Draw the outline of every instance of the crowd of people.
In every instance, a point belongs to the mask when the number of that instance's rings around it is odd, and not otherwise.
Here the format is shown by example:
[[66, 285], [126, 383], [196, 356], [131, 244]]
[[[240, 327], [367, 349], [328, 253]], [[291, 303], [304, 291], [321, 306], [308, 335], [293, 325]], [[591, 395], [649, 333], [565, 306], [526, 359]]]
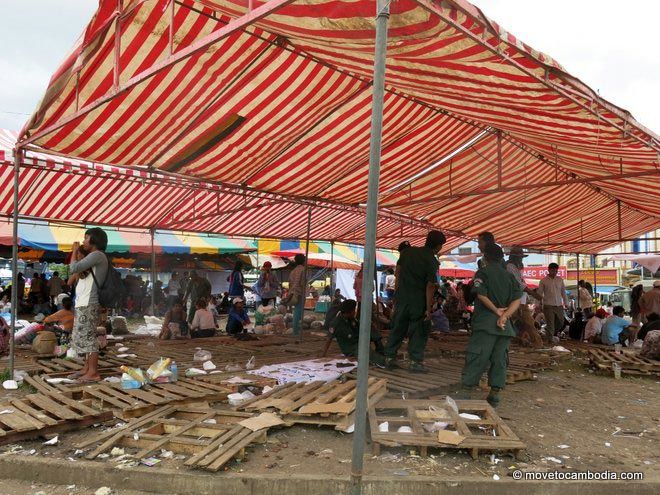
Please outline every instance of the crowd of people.
[[[387, 272], [385, 280], [385, 302], [379, 297], [373, 305], [369, 360], [372, 365], [391, 369], [401, 366], [397, 361], [398, 351], [404, 339], [408, 340], [408, 367], [411, 372], [425, 373], [424, 356], [427, 341], [432, 330], [449, 330], [457, 325], [470, 331], [459, 397], [473, 398], [482, 375], [487, 371], [490, 390], [486, 400], [493, 406], [499, 405], [501, 390], [505, 387], [509, 345], [516, 338], [522, 345], [537, 348], [554, 345], [565, 337], [608, 345], [631, 346], [643, 339], [642, 355], [660, 359], [660, 281], [656, 280], [653, 289], [645, 293], [641, 287], [633, 291], [632, 319], [624, 318], [624, 308], [619, 306], [609, 308], [595, 306], [592, 286], [582, 279], [578, 283], [575, 303], [570, 299], [563, 279], [558, 274], [559, 266], [555, 263], [549, 263], [547, 273], [536, 289], [528, 287], [523, 275], [525, 253], [520, 246], [509, 248], [508, 260], [491, 232], [483, 232], [478, 237], [478, 245], [482, 256], [478, 261], [478, 270], [468, 283], [439, 277], [437, 254], [445, 243], [442, 232], [430, 231], [423, 247], [413, 247], [407, 241], [399, 246], [400, 257], [395, 270]], [[363, 279], [360, 271], [355, 279], [356, 300], [334, 300], [324, 323], [330, 334], [326, 351], [332, 339], [336, 339], [341, 350], [346, 356], [357, 356], [359, 337], [358, 309], [362, 300]], [[387, 342], [383, 343], [380, 330], [389, 329]]]

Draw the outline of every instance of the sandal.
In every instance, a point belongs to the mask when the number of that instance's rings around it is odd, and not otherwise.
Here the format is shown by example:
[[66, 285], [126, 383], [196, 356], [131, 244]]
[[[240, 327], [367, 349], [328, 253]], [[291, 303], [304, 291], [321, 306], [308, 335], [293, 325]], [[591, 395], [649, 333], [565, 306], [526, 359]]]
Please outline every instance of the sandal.
[[67, 379], [76, 380], [80, 378], [83, 374], [83, 373], [79, 371], [70, 374], [66, 376]]
[[84, 378], [81, 377], [77, 379], [77, 382], [83, 384], [91, 384], [100, 382], [102, 379], [100, 378], [98, 379]]

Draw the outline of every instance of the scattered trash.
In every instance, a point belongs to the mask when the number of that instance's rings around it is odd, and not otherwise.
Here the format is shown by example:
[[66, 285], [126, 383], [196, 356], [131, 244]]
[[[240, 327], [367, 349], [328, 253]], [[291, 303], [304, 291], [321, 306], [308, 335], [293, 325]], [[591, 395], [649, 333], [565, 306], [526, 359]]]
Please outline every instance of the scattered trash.
[[397, 471], [393, 471], [392, 474], [398, 476], [408, 476], [409, 474], [407, 471], [403, 470], [395, 470]]
[[355, 429], [355, 424], [353, 423], [347, 428], [343, 430], [346, 433], [353, 433]]
[[210, 419], [203, 420], [202, 422], [208, 424], [217, 424], [217, 423], [216, 419], [212, 418], [208, 418]]
[[545, 457], [544, 459], [558, 464], [562, 464], [562, 461], [560, 459], [553, 457]]
[[107, 377], [102, 381], [109, 383], [120, 383], [121, 381], [122, 380], [118, 377], [114, 376], [109, 376], [111, 377]]
[[134, 441], [138, 441], [140, 437], [139, 438], [139, 434], [138, 432], [134, 432], [133, 437]]
[[225, 371], [230, 372], [242, 371], [242, 366], [238, 364], [234, 363], [233, 364], [229, 364], [227, 366], [226, 364]]
[[125, 455], [125, 452], [123, 448], [115, 447], [113, 447], [110, 453], [111, 456], [115, 457]]
[[15, 412], [14, 410], [10, 409], [6, 409], [4, 410], [0, 410], [0, 415], [6, 414], [10, 414]]
[[185, 377], [190, 377], [198, 375], [204, 375], [208, 373], [204, 370], [192, 367], [193, 368], [188, 368], [185, 373]]
[[551, 348], [553, 349], [550, 350], [557, 352], [566, 352], [571, 353], [571, 351], [563, 346], [558, 345]]
[[152, 467], [161, 462], [161, 459], [159, 459], [154, 457], [150, 457], [141, 460], [141, 463], [149, 467]]
[[413, 431], [411, 427], [409, 426], [404, 426], [406, 425], [399, 427], [397, 430], [398, 433], [413, 433]]
[[125, 366], [121, 366], [120, 369], [123, 373], [121, 379], [121, 387], [126, 390], [133, 389], [139, 389], [146, 381], [144, 374], [140, 368], [136, 368]]
[[247, 400], [254, 398], [256, 396], [248, 390], [241, 393], [233, 393], [228, 395], [227, 398], [230, 405], [234, 406], [238, 405]]
[[56, 436], [49, 440], [45, 442], [43, 442], [43, 445], [56, 445], [58, 442], [58, 437], [56, 434]]
[[325, 449], [321, 451], [316, 455], [326, 455], [333, 454], [333, 453], [332, 449]]
[[3, 388], [6, 390], [14, 390], [18, 389], [18, 383], [14, 380], [7, 380], [2, 383]]
[[209, 360], [213, 357], [212, 356], [211, 352], [198, 348], [198, 350], [194, 353], [193, 360], [193, 361], [200, 362], [204, 362]]
[[63, 384], [61, 383], [68, 384], [75, 383], [75, 380], [74, 380], [67, 378], [46, 378], [46, 381], [50, 384]]
[[247, 370], [254, 369], [256, 360], [255, 356], [251, 356], [251, 357], [247, 362], [245, 366], [246, 371]]
[[128, 347], [122, 346], [117, 349], [118, 352], [123, 353], [127, 352], [129, 349]]
[[479, 420], [481, 419], [480, 416], [468, 413], [460, 413], [459, 416], [464, 419], [475, 420]]
[[113, 495], [113, 493], [114, 493], [112, 489], [108, 487], [102, 487], [98, 489], [97, 489], [95, 493], [95, 495]]
[[437, 421], [431, 424], [427, 423], [422, 423], [422, 426], [426, 431], [431, 432], [436, 432], [442, 430], [444, 430], [449, 424], [450, 423]]
[[493, 476], [493, 480], [497, 481], [501, 479], [500, 478], [499, 475], [495, 474]]
[[605, 442], [605, 446], [607, 447], [611, 447], [611, 443], [609, 442]]
[[557, 447], [561, 449], [565, 449], [569, 448], [569, 446], [564, 444], [559, 445]]
[[387, 422], [383, 422], [379, 424], [379, 431], [384, 433], [389, 431], [389, 423]]
[[153, 382], [165, 383], [169, 382], [172, 375], [172, 373], [169, 368], [172, 360], [169, 358], [160, 358], [155, 362], [148, 368], [146, 373], [149, 380]]
[[445, 400], [448, 406], [452, 409], [453, 409], [456, 414], [460, 413], [457, 405], [454, 399], [453, 399], [449, 396], [447, 396]]
[[567, 413], [571, 413], [574, 411], [571, 409], [567, 409], [566, 411]]
[[217, 368], [215, 364], [212, 361], [208, 360], [203, 363], [203, 369], [207, 371], [215, 370]]
[[174, 457], [174, 453], [171, 451], [163, 449], [161, 449], [161, 454], [159, 455], [163, 458], [167, 459], [172, 458]]

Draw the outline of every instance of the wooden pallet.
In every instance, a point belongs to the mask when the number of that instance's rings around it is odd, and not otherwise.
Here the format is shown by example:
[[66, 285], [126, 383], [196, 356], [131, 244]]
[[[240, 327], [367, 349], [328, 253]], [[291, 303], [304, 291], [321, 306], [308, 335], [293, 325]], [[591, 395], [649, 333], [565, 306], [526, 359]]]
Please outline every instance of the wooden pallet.
[[123, 390], [119, 384], [100, 383], [72, 389], [71, 393], [74, 398], [80, 398], [90, 400], [93, 407], [103, 410], [112, 410], [116, 417], [124, 419], [138, 417], [166, 404], [183, 404], [205, 400], [210, 401], [225, 401], [229, 391], [224, 387], [209, 383], [200, 382], [189, 379], [182, 379], [174, 383], [152, 384], [139, 389]]
[[[249, 400], [236, 407], [239, 410], [251, 412], [277, 412], [288, 426], [296, 423], [334, 426], [336, 430], [345, 431], [354, 423], [355, 397], [357, 390], [357, 381], [352, 379], [344, 382], [338, 379], [328, 383], [321, 381], [306, 383], [297, 383], [291, 382], [278, 387], [267, 393]], [[371, 377], [368, 383], [368, 403], [377, 403], [386, 393], [387, 381]]]
[[[422, 456], [426, 456], [429, 447], [459, 449], [468, 449], [475, 460], [481, 451], [511, 451], [516, 455], [526, 447], [486, 401], [472, 400], [456, 401], [460, 413], [467, 413], [479, 416], [479, 420], [465, 419], [461, 417], [443, 401], [384, 399], [368, 408], [372, 446], [374, 455], [379, 455], [381, 446], [389, 446], [393, 447], [405, 445], [418, 447]], [[446, 430], [458, 432], [463, 438], [461, 442], [455, 445], [439, 440], [437, 432], [428, 432], [423, 425], [432, 423], [438, 421], [448, 423]], [[381, 432], [378, 426], [385, 422], [389, 423], [389, 431]], [[403, 426], [409, 427], [413, 432], [407, 433], [396, 431]]]
[[134, 419], [121, 428], [110, 430], [94, 438], [79, 444], [77, 448], [83, 449], [101, 443], [98, 447], [86, 455], [86, 459], [93, 459], [116, 446], [139, 449], [134, 458], [143, 459], [162, 449], [190, 456], [185, 462], [185, 466], [201, 468], [212, 471], [217, 471], [233, 458], [242, 458], [246, 447], [255, 443], [262, 443], [266, 441], [267, 429], [254, 431], [237, 423], [253, 415], [234, 411], [222, 411], [208, 408], [208, 405], [171, 405], [160, 408], [139, 419]]
[[19, 398], [6, 400], [0, 404], [0, 411], [12, 411], [0, 415], [0, 444], [4, 444], [82, 428], [92, 424], [102, 422], [112, 418], [112, 413], [108, 411], [100, 411], [91, 407], [90, 401], [76, 401], [58, 392], [44, 393], [40, 392]]
[[621, 367], [622, 374], [646, 376], [653, 376], [660, 375], [660, 361], [642, 357], [627, 349], [622, 354], [618, 354], [610, 348], [609, 350], [599, 349], [593, 349], [589, 350], [589, 357], [590, 361], [597, 369], [602, 370], [613, 371], [613, 363], [618, 363]]

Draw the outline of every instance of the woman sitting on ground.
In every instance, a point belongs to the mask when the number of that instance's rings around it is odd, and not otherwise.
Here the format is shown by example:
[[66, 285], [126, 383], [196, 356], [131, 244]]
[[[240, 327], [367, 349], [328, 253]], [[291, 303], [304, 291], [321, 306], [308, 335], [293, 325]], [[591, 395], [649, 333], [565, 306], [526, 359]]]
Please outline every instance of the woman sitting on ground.
[[186, 320], [186, 313], [183, 304], [180, 300], [176, 300], [173, 304], [172, 308], [166, 313], [161, 331], [159, 335], [159, 339], [187, 339], [191, 337], [188, 330], [188, 324]]
[[248, 315], [244, 308], [244, 303], [242, 298], [237, 297], [232, 300], [232, 309], [230, 310], [227, 325], [227, 333], [230, 335], [238, 335], [243, 333], [247, 333], [247, 328], [251, 323]]
[[200, 298], [196, 304], [196, 310], [190, 328], [191, 338], [200, 338], [213, 337], [216, 331], [215, 320], [212, 312], [207, 309], [207, 300], [204, 298]]
[[45, 318], [43, 322], [47, 325], [56, 325], [53, 329], [58, 338], [59, 344], [65, 344], [70, 340], [70, 336], [73, 329], [74, 317], [74, 313], [72, 310], [73, 303], [71, 297], [66, 297], [62, 299], [62, 309]]

